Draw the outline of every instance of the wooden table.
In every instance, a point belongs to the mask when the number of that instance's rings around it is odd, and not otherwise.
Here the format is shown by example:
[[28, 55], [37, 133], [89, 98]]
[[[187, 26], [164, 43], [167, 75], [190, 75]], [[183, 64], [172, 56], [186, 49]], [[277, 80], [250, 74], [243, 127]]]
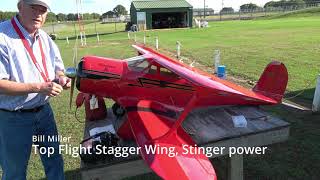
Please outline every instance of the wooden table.
[[[212, 156], [214, 158], [219, 156], [228, 155], [228, 149], [231, 147], [261, 147], [287, 140], [289, 135], [289, 124], [278, 118], [270, 115], [258, 107], [252, 106], [225, 106], [221, 107], [215, 107], [195, 110], [191, 112], [183, 124], [183, 127], [199, 146], [208, 147], [225, 147], [226, 150], [221, 154], [220, 153]], [[83, 180], [102, 180], [106, 179], [110, 180], [123, 178], [151, 172], [149, 168], [139, 156], [132, 156], [125, 159], [123, 158], [109, 162], [105, 162], [97, 164], [86, 164], [82, 163], [81, 174]], [[229, 158], [228, 179], [233, 180], [243, 180], [243, 155], [233, 155]], [[112, 113], [111, 110], [108, 110], [108, 117], [104, 120], [93, 122], [86, 122], [84, 134], [87, 138], [89, 130], [93, 128], [107, 125], [113, 123], [116, 129], [121, 124], [121, 120], [117, 119]], [[247, 121], [247, 127], [235, 127], [231, 116], [236, 116], [239, 115], [243, 115]], [[122, 142], [129, 146], [135, 146], [135, 142]]]

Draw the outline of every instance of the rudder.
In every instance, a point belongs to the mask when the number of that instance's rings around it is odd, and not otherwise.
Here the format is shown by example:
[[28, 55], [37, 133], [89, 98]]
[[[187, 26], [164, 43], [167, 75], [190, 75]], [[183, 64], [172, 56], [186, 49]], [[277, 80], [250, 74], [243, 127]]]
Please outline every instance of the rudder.
[[262, 94], [275, 100], [279, 103], [280, 103], [284, 95], [285, 90], [286, 90], [288, 79], [288, 73], [286, 68], [284, 64], [280, 62], [276, 61], [272, 61], [274, 62], [269, 63], [265, 69], [258, 82], [254, 88], [253, 87], [253, 91]]

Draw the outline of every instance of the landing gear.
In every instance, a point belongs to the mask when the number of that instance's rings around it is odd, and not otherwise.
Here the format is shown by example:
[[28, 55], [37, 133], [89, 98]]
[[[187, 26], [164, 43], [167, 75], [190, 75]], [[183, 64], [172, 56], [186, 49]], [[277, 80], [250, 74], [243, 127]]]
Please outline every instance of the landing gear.
[[112, 110], [115, 116], [116, 115], [118, 117], [122, 117], [125, 113], [125, 109], [124, 111], [123, 107], [121, 107], [118, 103], [114, 103], [112, 106]]

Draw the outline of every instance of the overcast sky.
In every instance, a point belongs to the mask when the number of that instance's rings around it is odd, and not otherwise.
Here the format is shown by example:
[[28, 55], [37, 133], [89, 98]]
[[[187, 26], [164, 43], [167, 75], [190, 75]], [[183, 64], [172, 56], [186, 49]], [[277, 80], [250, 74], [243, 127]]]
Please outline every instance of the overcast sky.
[[[90, 13], [95, 12], [100, 14], [108, 11], [113, 9], [116, 5], [120, 4], [126, 7], [128, 11], [132, 0], [82, 0], [82, 12], [88, 12]], [[212, 8], [217, 11], [221, 10], [222, 5], [222, 1], [224, 7], [232, 7], [236, 10], [239, 10], [240, 5], [248, 3], [253, 3], [262, 6], [267, 2], [272, 0], [205, 0], [207, 8]], [[76, 0], [49, 0], [51, 5], [52, 12], [57, 13], [76, 13], [77, 11]], [[1, 4], [0, 11], [17, 11], [16, 5], [19, 0], [0, 0]], [[204, 8], [204, 0], [186, 0], [195, 8]]]

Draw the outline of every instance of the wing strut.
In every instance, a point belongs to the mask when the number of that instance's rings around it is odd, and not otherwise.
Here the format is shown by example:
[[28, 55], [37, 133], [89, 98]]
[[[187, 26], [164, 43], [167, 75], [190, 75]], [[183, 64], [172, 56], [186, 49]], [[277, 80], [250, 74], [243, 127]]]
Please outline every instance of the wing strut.
[[194, 93], [190, 100], [184, 109], [181, 115], [180, 115], [178, 119], [175, 123], [171, 128], [164, 136], [169, 135], [174, 132], [180, 127], [182, 123], [185, 119], [194, 106], [196, 102], [197, 98], [197, 94], [195, 93]]

